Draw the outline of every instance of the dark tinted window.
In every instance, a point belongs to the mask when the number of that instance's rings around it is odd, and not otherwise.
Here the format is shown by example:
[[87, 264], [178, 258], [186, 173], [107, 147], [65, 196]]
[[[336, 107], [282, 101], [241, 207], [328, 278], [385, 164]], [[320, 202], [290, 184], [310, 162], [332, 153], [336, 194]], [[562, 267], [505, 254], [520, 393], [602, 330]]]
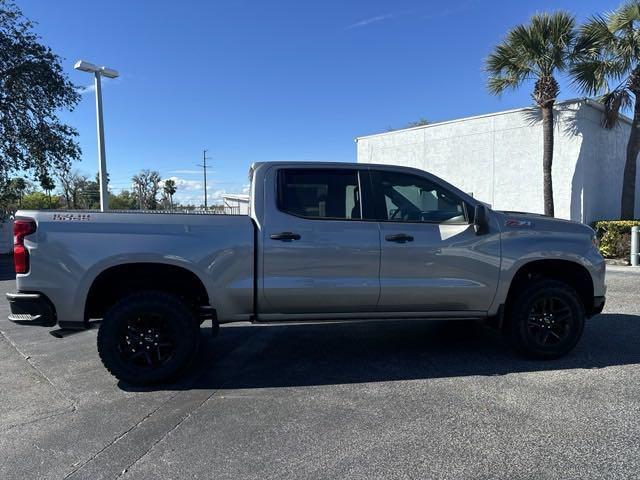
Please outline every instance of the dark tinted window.
[[382, 220], [393, 221], [441, 223], [466, 223], [464, 203], [449, 191], [438, 185], [424, 178], [409, 174], [392, 172], [378, 171], [373, 176], [378, 198], [376, 198], [378, 209], [377, 217]]
[[314, 218], [356, 219], [361, 219], [360, 195], [357, 172], [353, 170], [304, 169], [287, 169], [279, 171], [279, 181], [278, 204], [281, 211], [300, 216]]

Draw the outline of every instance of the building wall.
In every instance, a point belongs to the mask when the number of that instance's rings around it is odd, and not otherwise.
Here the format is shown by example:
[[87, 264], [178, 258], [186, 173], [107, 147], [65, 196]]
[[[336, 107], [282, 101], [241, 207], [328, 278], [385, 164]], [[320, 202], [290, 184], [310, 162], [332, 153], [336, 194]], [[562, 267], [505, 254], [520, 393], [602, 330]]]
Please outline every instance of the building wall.
[[[375, 163], [411, 166], [433, 173], [498, 209], [543, 212], [542, 158], [543, 140], [539, 109], [521, 109], [357, 138], [357, 161], [363, 163]], [[601, 128], [601, 111], [592, 102], [574, 101], [557, 105], [556, 113], [553, 177], [555, 210], [557, 217], [589, 222], [600, 219], [619, 217], [619, 205], [626, 146], [630, 125], [625, 121], [611, 131]], [[636, 196], [636, 210], [640, 215], [640, 195]]]
[[230, 196], [223, 195], [222, 200], [223, 198], [224, 213], [228, 214], [243, 215], [248, 215], [249, 211], [249, 206], [250, 200], [248, 195], [228, 195]]

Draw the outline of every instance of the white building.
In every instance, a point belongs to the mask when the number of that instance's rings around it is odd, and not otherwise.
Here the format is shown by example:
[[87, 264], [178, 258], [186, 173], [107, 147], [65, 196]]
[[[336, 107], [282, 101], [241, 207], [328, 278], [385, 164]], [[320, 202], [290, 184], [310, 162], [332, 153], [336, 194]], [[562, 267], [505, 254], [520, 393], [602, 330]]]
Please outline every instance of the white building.
[[[357, 140], [357, 162], [402, 165], [429, 171], [498, 209], [543, 213], [543, 180], [542, 163], [543, 137], [539, 108], [523, 108], [360, 137]], [[609, 130], [601, 127], [603, 105], [591, 100], [581, 99], [559, 103], [556, 107], [555, 140], [552, 176], [556, 217], [588, 222], [598, 220], [619, 218], [623, 168], [631, 121], [624, 116], [615, 128]], [[636, 214], [640, 214], [640, 194], [636, 193]], [[640, 185], [640, 177], [635, 184]]]
[[249, 203], [250, 199], [249, 195], [243, 194], [225, 194], [222, 196], [224, 211], [225, 214], [248, 215], [249, 211]]

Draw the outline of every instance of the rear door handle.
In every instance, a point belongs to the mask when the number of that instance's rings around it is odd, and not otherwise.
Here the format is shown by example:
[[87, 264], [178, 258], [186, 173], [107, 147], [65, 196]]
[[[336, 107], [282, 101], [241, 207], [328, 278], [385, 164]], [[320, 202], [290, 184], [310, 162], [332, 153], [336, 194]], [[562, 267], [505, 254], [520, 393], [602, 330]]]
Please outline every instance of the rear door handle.
[[397, 234], [387, 235], [385, 237], [386, 242], [387, 241], [402, 243], [409, 242], [414, 240], [414, 237], [410, 235], [402, 233]]
[[280, 232], [282, 233], [272, 234], [271, 233], [270, 238], [274, 240], [286, 241], [299, 240], [302, 238], [299, 234], [291, 232]]

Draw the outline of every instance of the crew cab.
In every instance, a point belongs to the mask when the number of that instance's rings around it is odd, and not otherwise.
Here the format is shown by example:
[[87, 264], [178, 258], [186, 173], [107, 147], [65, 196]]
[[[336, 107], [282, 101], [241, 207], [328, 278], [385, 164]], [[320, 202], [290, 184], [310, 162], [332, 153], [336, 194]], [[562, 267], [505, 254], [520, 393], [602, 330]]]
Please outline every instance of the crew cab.
[[570, 351], [579, 340], [587, 318], [601, 312], [605, 299], [605, 264], [597, 248], [593, 230], [584, 224], [532, 214], [496, 211], [439, 178], [421, 170], [394, 166], [311, 162], [256, 163], [250, 168], [251, 200], [249, 215], [228, 215], [136, 212], [18, 211], [15, 218], [14, 255], [18, 292], [6, 294], [11, 306], [10, 320], [79, 329], [86, 328], [90, 319], [102, 319], [97, 336], [98, 353], [107, 369], [117, 378], [134, 385], [173, 380], [191, 364], [198, 346], [201, 321], [212, 320], [214, 327], [229, 322], [304, 322], [405, 319], [478, 319], [500, 328], [514, 348], [527, 355], [545, 359], [556, 358]]

